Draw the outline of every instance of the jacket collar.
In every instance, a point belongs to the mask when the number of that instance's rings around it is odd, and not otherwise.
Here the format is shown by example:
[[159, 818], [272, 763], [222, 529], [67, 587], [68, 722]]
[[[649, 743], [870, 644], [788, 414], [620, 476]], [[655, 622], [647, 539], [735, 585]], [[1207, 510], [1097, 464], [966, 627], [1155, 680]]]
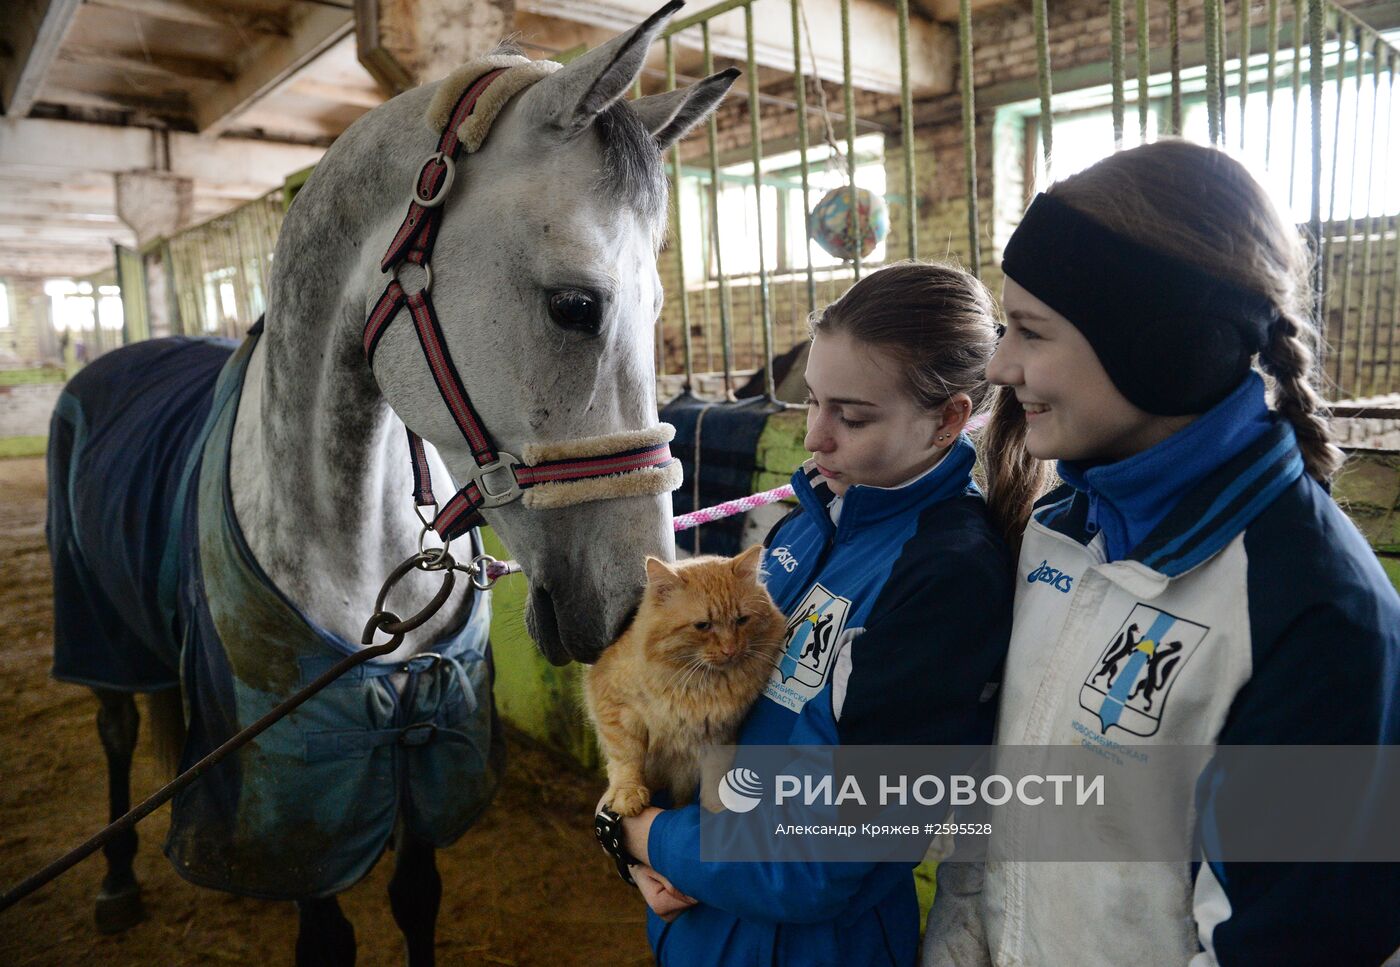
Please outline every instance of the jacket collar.
[[1063, 480], [1089, 497], [1088, 527], [1096, 526], [1103, 531], [1108, 560], [1126, 559], [1148, 537], [1182, 499], [1215, 470], [1250, 446], [1270, 429], [1275, 421], [1267, 406], [1263, 379], [1252, 371], [1229, 396], [1173, 435], [1141, 453], [1107, 464], [1094, 465], [1060, 460], [1057, 471]]
[[831, 522], [827, 509], [835, 496], [809, 458], [793, 475], [791, 482], [800, 504], [828, 539], [836, 536], [840, 539], [899, 515], [976, 489], [970, 474], [976, 457], [975, 449], [966, 434], [960, 434], [943, 459], [928, 472], [900, 487], [886, 489], [855, 484], [845, 491], [839, 527]]
[[[1275, 418], [1269, 429], [1194, 485], [1126, 558], [1172, 578], [1184, 574], [1218, 553], [1303, 474], [1304, 466], [1293, 429], [1285, 420]], [[1088, 525], [1089, 496], [1078, 490], [1073, 495], [1036, 513], [1037, 522], [1087, 545], [1096, 534]]]

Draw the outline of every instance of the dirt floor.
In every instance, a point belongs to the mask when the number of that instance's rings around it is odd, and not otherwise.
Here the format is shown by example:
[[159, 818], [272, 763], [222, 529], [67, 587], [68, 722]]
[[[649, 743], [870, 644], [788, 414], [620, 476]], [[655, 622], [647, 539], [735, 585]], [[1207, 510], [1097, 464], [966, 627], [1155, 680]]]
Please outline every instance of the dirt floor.
[[[511, 734], [509, 766], [500, 794], [480, 823], [437, 858], [445, 887], [437, 941], [440, 964], [505, 965], [551, 964], [623, 965], [650, 963], [641, 900], [615, 876], [590, 834], [590, 817], [601, 783], [527, 739]], [[42, 458], [0, 460], [0, 801], [0, 887], [6, 888], [85, 839], [107, 822], [106, 769], [95, 728], [96, 701], [86, 689], [50, 681], [52, 618], [49, 562], [43, 533], [45, 482]], [[121, 936], [101, 936], [92, 924], [92, 902], [104, 871], [101, 856], [91, 858], [0, 916], [0, 965], [79, 965], [291, 964], [297, 917], [293, 905], [240, 898], [192, 886], [179, 878], [161, 853], [169, 816], [167, 805], [143, 822], [136, 871], [144, 889], [148, 919]], [[403, 964], [399, 932], [391, 919], [386, 892], [392, 862], [382, 861], [368, 878], [340, 898], [356, 929], [360, 966]], [[133, 772], [134, 801], [157, 789], [160, 781], [144, 729]]]

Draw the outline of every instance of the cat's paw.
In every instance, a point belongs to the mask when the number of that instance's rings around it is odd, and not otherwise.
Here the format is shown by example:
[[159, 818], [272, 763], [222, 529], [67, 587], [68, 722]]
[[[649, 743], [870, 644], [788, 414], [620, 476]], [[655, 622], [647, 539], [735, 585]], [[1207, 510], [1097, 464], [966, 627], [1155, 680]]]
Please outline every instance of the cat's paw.
[[648, 788], [642, 785], [634, 784], [623, 784], [609, 787], [607, 798], [610, 808], [621, 817], [629, 817], [638, 815], [650, 804], [650, 794]]

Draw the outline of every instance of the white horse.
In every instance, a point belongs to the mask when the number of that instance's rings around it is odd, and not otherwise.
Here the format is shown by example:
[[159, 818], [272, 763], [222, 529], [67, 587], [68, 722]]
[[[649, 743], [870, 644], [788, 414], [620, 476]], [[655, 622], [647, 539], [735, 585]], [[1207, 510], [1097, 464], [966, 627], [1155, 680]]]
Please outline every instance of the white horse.
[[[432, 258], [432, 295], [448, 349], [484, 425], [503, 452], [646, 429], [657, 424], [652, 331], [663, 299], [655, 261], [668, 217], [661, 153], [717, 105], [738, 72], [727, 71], [675, 92], [626, 101], [650, 45], [680, 2], [672, 2], [641, 25], [527, 87], [503, 108], [480, 149], [459, 157]], [[406, 311], [388, 328], [369, 366], [362, 351], [365, 320], [386, 282], [378, 262], [403, 218], [410, 189], [438, 135], [424, 124], [438, 85], [426, 85], [371, 111], [335, 142], [288, 212], [275, 252], [264, 332], [248, 357], [229, 448], [227, 486], [248, 549], [274, 587], [312, 623], [348, 642], [358, 642], [385, 575], [419, 548], [424, 528], [409, 496], [414, 489], [402, 425], [426, 439], [437, 481], [467, 481], [477, 467], [426, 365]], [[623, 629], [639, 599], [645, 554], [672, 559], [670, 495], [653, 493], [543, 509], [514, 502], [485, 509], [484, 516], [522, 565], [529, 584], [528, 628], [545, 656], [555, 664], [593, 660]], [[413, 965], [431, 965], [440, 886], [432, 847], [398, 828], [390, 899]], [[332, 897], [301, 899], [297, 964], [353, 962], [354, 933]], [[113, 818], [127, 809], [129, 765], [138, 722], [129, 691], [95, 688], [103, 704], [98, 723], [110, 764]], [[131, 867], [135, 833], [110, 846], [98, 922], [120, 930], [140, 918], [139, 892]], [[407, 636], [393, 658], [402, 663], [463, 624], [472, 604], [460, 585], [445, 608]], [[413, 611], [436, 592], [441, 575], [414, 570], [392, 592], [385, 607]], [[405, 267], [405, 287], [421, 285], [421, 269]]]

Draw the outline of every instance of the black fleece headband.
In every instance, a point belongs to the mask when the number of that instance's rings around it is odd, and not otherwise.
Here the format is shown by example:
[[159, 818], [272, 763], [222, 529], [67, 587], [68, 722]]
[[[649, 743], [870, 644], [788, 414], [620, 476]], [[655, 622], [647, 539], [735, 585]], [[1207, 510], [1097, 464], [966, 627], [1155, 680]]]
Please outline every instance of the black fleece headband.
[[1264, 347], [1277, 313], [1269, 299], [1210, 275], [1188, 263], [1117, 234], [1063, 202], [1041, 192], [1036, 197], [1006, 247], [1002, 264], [1005, 274], [1072, 323], [1085, 335], [1116, 388], [1138, 408], [1158, 416], [1202, 413], [1226, 397], [1247, 374], [1252, 356]]

